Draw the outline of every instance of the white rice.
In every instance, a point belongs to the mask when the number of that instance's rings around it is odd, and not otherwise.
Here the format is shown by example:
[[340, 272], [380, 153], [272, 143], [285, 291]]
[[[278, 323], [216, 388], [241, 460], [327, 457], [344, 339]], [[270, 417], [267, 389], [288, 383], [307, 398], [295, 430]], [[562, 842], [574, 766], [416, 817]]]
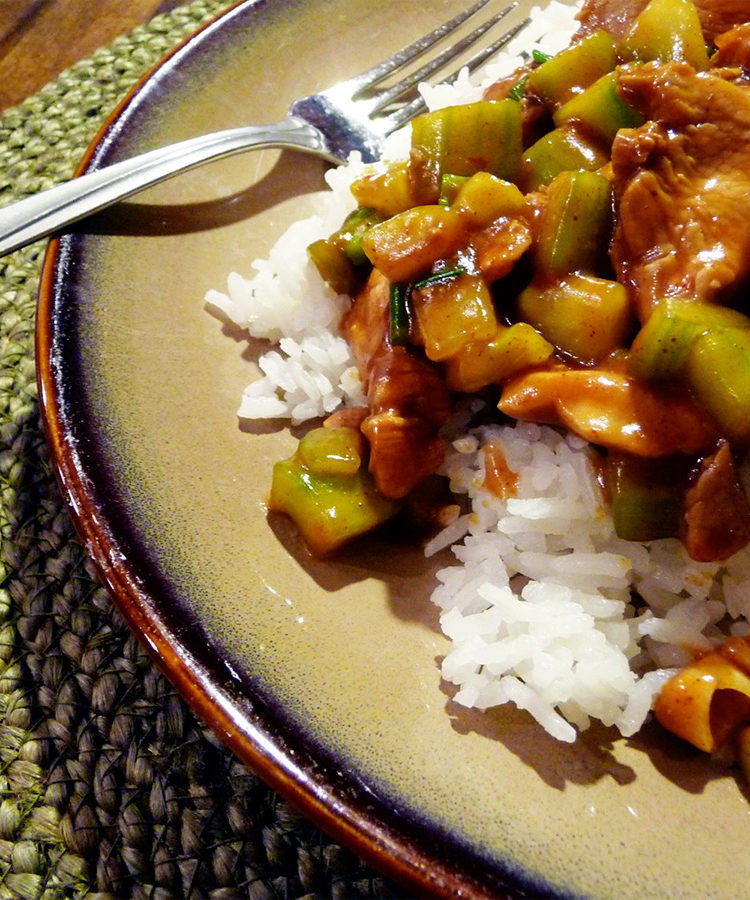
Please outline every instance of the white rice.
[[[750, 634], [750, 551], [745, 549], [723, 564], [699, 564], [690, 559], [679, 540], [666, 540], [640, 544], [618, 540], [591, 464], [591, 451], [583, 441], [547, 427], [525, 423], [466, 430], [469, 410], [462, 410], [450, 427], [449, 451], [442, 470], [456, 494], [465, 496], [470, 511], [453, 521], [425, 547], [429, 556], [450, 546], [457, 563], [440, 570], [432, 599], [441, 611], [441, 627], [451, 646], [442, 663], [442, 677], [456, 687], [454, 702], [481, 710], [510, 702], [528, 711], [552, 736], [569, 742], [595, 718], [629, 736], [641, 727], [663, 682], [691, 658], [691, 649], [711, 647], [727, 634]], [[349, 301], [332, 293], [307, 258], [306, 245], [335, 231], [355, 204], [348, 187], [362, 166], [356, 157], [346, 166], [327, 172], [329, 190], [319, 196], [319, 215], [295, 224], [277, 242], [267, 259], [253, 261], [254, 276], [229, 275], [226, 292], [209, 291], [205, 303], [256, 338], [264, 338], [276, 345], [258, 361], [262, 375], [246, 388], [238, 413], [241, 418], [288, 418], [294, 423], [326, 415], [339, 406], [363, 403], [362, 387], [345, 341], [337, 333], [338, 322]], [[576, 26], [575, 7], [553, 1], [543, 9], [535, 8], [530, 25], [476, 81], [464, 72], [454, 85], [422, 88], [430, 109], [478, 99], [485, 85], [510, 72], [521, 63], [520, 53], [535, 44], [551, 54], [566, 46]], [[518, 477], [517, 495], [502, 501], [483, 488], [486, 442], [501, 447], [509, 468]], [[391, 138], [385, 155], [403, 157], [408, 149], [408, 132]]]
[[[729, 613], [722, 591], [726, 582], [735, 596], [747, 596], [750, 553], [744, 550], [724, 564], [703, 564], [692, 561], [676, 538], [639, 544], [618, 539], [594, 473], [590, 450], [583, 441], [546, 426], [520, 422], [514, 426], [486, 426], [460, 435], [452, 444], [442, 470], [455, 493], [468, 496], [472, 510], [432, 540], [425, 550], [431, 555], [450, 543], [459, 564], [439, 570], [433, 600], [441, 609], [441, 627], [453, 644], [442, 664], [442, 677], [459, 688], [453, 699], [459, 704], [484, 709], [510, 700], [531, 713], [553, 736], [569, 742], [593, 717], [629, 736], [641, 726], [663, 681], [691, 658], [690, 649], [709, 648], [724, 636], [717, 626]], [[499, 448], [517, 480], [515, 496], [503, 501], [484, 488], [484, 446]], [[748, 632], [745, 599], [733, 609], [735, 634]]]

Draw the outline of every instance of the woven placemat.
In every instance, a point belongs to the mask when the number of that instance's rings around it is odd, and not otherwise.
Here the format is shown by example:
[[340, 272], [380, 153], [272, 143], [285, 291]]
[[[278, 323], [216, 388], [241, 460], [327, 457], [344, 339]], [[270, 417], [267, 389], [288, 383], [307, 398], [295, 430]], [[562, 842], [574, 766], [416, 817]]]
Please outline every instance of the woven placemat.
[[[0, 259], [0, 617], [0, 898], [135, 897], [233, 898], [372, 897], [405, 895], [294, 812], [211, 735], [153, 666], [97, 582], [65, 512], [51, 472], [39, 422], [33, 353], [35, 301], [44, 242]], [[68, 178], [108, 112], [147, 69], [200, 24], [230, 5], [224, 0], [200, 0], [160, 16], [71, 68], [45, 89], [0, 117], [0, 205]]]

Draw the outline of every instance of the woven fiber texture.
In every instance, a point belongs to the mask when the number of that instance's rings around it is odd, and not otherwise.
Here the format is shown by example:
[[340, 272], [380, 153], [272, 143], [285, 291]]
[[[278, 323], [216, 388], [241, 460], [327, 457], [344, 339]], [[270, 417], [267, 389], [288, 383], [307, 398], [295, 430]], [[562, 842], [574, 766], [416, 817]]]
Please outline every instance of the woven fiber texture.
[[[207, 898], [388, 897], [404, 895], [294, 812], [222, 746], [192, 714], [130, 634], [95, 577], [67, 517], [53, 479], [39, 422], [33, 353], [35, 303], [43, 242], [0, 259], [0, 859], [0, 898]], [[65, 72], [57, 81], [0, 118], [0, 205], [68, 178], [105, 117], [134, 82], [177, 43], [229, 3], [201, 0], [154, 19]]]

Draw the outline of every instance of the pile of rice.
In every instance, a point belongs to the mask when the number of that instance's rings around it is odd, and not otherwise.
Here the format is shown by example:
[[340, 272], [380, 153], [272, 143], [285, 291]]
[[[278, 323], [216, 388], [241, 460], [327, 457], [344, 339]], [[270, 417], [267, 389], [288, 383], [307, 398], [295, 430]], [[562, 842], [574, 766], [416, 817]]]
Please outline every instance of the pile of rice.
[[[699, 649], [712, 647], [728, 634], [750, 634], [750, 551], [745, 549], [723, 564], [699, 564], [688, 557], [680, 541], [669, 539], [642, 544], [618, 540], [592, 465], [592, 451], [584, 441], [548, 427], [525, 423], [466, 428], [474, 409], [459, 410], [448, 431], [449, 451], [442, 470], [456, 494], [464, 495], [471, 506], [426, 546], [428, 556], [450, 546], [458, 562], [439, 571], [432, 599], [441, 610], [441, 628], [452, 644], [442, 663], [442, 676], [457, 687], [456, 703], [483, 709], [510, 702], [527, 711], [554, 737], [569, 742], [595, 718], [629, 736], [641, 727], [662, 684]], [[338, 323], [350, 300], [333, 294], [306, 257], [308, 244], [335, 231], [355, 204], [348, 187], [363, 166], [356, 156], [346, 165], [326, 173], [330, 189], [319, 197], [320, 214], [291, 226], [265, 259], [253, 262], [254, 276], [229, 275], [226, 292], [210, 291], [206, 297], [208, 308], [275, 346], [258, 361], [263, 375], [246, 388], [237, 414], [243, 419], [287, 418], [294, 424], [328, 414], [341, 405], [362, 405], [362, 386], [346, 343], [337, 333]], [[454, 85], [422, 89], [430, 109], [480, 99], [484, 86], [517, 68], [532, 45], [552, 54], [565, 47], [576, 28], [575, 7], [554, 2], [533, 11], [531, 24], [475, 82], [464, 72]], [[517, 480], [516, 495], [503, 501], [483, 488], [485, 445], [500, 449]], [[389, 139], [385, 156], [396, 159], [408, 153], [408, 130]]]

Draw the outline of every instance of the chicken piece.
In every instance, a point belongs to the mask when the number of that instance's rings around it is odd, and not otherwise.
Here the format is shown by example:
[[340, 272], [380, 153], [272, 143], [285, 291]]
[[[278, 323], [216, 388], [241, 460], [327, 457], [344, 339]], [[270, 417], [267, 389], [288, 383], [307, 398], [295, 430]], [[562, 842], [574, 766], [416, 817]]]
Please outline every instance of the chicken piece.
[[636, 18], [647, 4], [648, 0], [586, 0], [577, 17], [581, 23], [580, 29], [574, 39], [593, 33], [600, 29], [606, 30], [617, 41], [621, 40], [630, 29]]
[[694, 0], [701, 23], [703, 33], [707, 43], [713, 43], [718, 36], [737, 25], [750, 22], [750, 9], [746, 0]]
[[347, 340], [366, 387], [370, 376], [369, 371], [372, 359], [389, 340], [390, 282], [375, 268], [364, 286], [357, 295], [342, 324], [342, 334]]
[[517, 262], [532, 245], [532, 234], [530, 226], [524, 221], [520, 219], [501, 218], [471, 236], [467, 249], [473, 254], [476, 267], [487, 283], [491, 284], [509, 274]]
[[384, 348], [372, 361], [368, 395], [371, 413], [362, 423], [361, 430], [370, 445], [370, 469], [379, 492], [386, 497], [396, 499], [407, 495], [422, 481], [436, 471], [444, 457], [445, 445], [438, 433], [439, 427], [446, 422], [450, 411], [448, 394], [438, 373], [431, 364], [403, 346]]
[[[712, 57], [712, 64], [717, 67], [739, 67], [746, 78], [750, 73], [750, 22], [734, 27], [716, 38], [717, 53]], [[747, 15], [750, 16], [750, 9]]]
[[444, 456], [444, 442], [437, 432], [450, 416], [450, 397], [437, 368], [414, 350], [406, 346], [392, 346], [389, 339], [389, 308], [390, 284], [382, 274], [375, 270], [357, 297], [343, 324], [343, 332], [351, 347], [367, 391], [369, 413], [361, 424], [361, 430], [370, 444], [370, 469], [379, 492], [384, 496], [395, 499], [403, 497], [438, 468]]
[[686, 396], [663, 390], [640, 381], [617, 369], [595, 368], [570, 369], [560, 368], [527, 372], [505, 383], [498, 406], [500, 411], [513, 418], [564, 426], [594, 444], [615, 449], [638, 456], [654, 458], [680, 454], [695, 454], [715, 445], [717, 438], [716, 430], [699, 407]]
[[683, 541], [690, 557], [702, 563], [726, 559], [750, 542], [750, 505], [740, 482], [730, 447], [727, 442], [722, 442], [718, 450], [703, 461], [696, 480], [686, 491], [684, 514], [685, 531]]
[[[586, 0], [578, 16], [581, 26], [577, 38], [592, 33], [600, 29], [606, 30], [618, 41], [629, 31], [636, 18], [647, 4], [649, 0]], [[717, 36], [736, 25], [750, 21], [750, 15], [747, 0], [694, 0], [706, 41], [711, 44]]]
[[708, 72], [697, 74], [688, 64], [673, 62], [662, 65], [648, 64], [621, 71], [618, 86], [623, 97], [649, 120], [642, 128], [621, 130], [613, 143], [612, 165], [619, 212], [610, 254], [619, 278], [629, 289], [636, 313], [642, 322], [648, 318], [656, 303], [665, 297], [678, 296], [705, 302], [728, 302], [741, 291], [750, 273], [750, 156], [747, 149], [750, 138], [750, 89]]
[[349, 427], [351, 428], [360, 429], [363, 422], [369, 414], [369, 409], [364, 406], [354, 406], [352, 407], [340, 407], [328, 416], [323, 423], [324, 428], [332, 428]]

